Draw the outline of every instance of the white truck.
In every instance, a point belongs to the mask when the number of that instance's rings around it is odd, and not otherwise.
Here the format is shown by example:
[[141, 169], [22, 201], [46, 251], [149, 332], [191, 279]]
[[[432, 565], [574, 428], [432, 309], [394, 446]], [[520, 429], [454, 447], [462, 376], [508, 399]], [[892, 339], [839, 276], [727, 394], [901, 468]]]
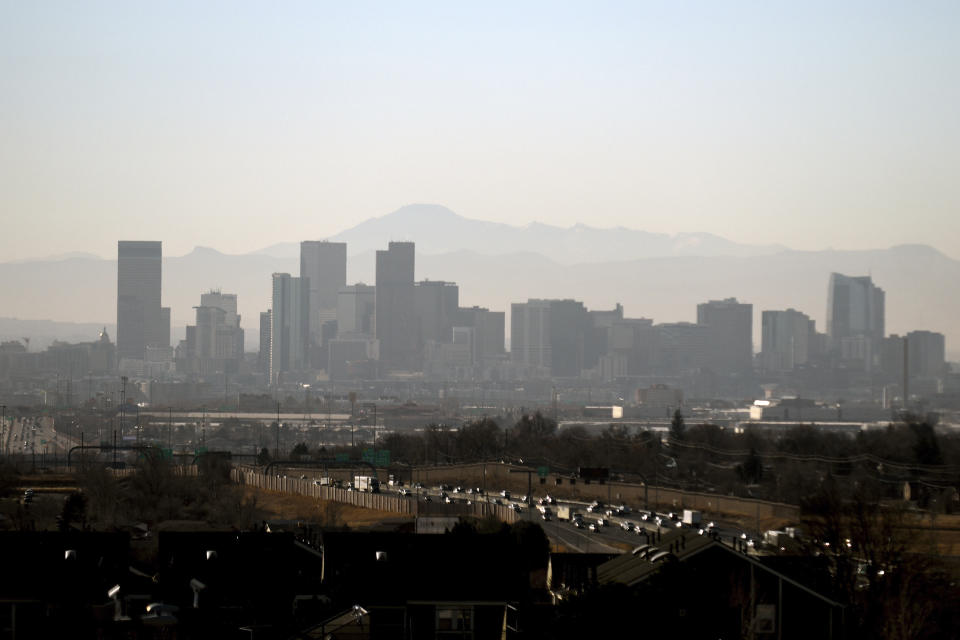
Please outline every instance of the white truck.
[[700, 524], [702, 515], [700, 511], [695, 510], [683, 509], [683, 516], [682, 520], [684, 524], [691, 526], [696, 526]]
[[378, 479], [373, 476], [364, 476], [358, 475], [354, 477], [354, 489], [358, 491], [374, 493], [379, 493], [380, 484]]
[[557, 519], [566, 521], [571, 519], [572, 514], [570, 506], [557, 506]]

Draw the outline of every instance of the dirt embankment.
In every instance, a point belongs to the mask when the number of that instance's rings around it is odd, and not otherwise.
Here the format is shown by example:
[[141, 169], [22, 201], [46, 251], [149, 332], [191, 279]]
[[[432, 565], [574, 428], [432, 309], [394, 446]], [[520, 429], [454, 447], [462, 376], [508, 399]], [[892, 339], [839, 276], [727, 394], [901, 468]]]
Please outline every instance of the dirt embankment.
[[368, 527], [389, 522], [393, 523], [412, 522], [413, 517], [389, 512], [361, 508], [329, 501], [318, 500], [308, 497], [248, 488], [244, 489], [245, 499], [256, 500], [256, 506], [273, 518], [287, 520], [302, 520], [308, 522], [316, 522], [331, 526], [344, 525], [354, 528]]

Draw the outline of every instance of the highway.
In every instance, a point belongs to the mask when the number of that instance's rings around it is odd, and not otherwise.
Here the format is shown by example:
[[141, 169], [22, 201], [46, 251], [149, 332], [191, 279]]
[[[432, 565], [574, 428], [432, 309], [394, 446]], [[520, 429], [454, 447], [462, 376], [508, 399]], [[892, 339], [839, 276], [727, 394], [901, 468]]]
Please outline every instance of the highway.
[[[598, 507], [594, 512], [587, 511], [590, 503], [561, 500], [554, 500], [549, 504], [526, 504], [521, 497], [506, 498], [499, 494], [466, 493], [462, 488], [444, 488], [440, 486], [420, 488], [404, 487], [389, 487], [383, 484], [380, 492], [399, 492], [405, 489], [411, 492], [409, 499], [424, 500], [427, 495], [432, 502], [450, 502], [483, 501], [514, 505], [515, 510], [519, 509], [520, 519], [541, 523], [553, 547], [562, 547], [570, 551], [589, 553], [620, 553], [648, 542], [655, 543], [657, 537], [671, 530], [682, 529], [693, 535], [701, 535], [701, 526], [705, 527], [713, 523], [704, 522], [697, 526], [686, 525], [679, 521], [682, 512], [673, 514], [662, 512], [631, 511], [618, 516], [610, 505]], [[743, 536], [752, 540], [754, 536], [729, 526], [722, 525], [713, 529], [726, 539]], [[563, 507], [581, 515], [582, 527], [578, 527], [570, 520], [556, 517]], [[543, 511], [548, 507], [552, 515], [545, 519]], [[590, 525], [596, 529], [591, 532]]]

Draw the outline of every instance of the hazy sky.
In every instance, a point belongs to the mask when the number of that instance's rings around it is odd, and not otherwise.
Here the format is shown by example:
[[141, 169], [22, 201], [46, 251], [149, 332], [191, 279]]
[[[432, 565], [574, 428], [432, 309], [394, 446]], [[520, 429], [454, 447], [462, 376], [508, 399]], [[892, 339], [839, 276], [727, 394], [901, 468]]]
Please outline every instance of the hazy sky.
[[184, 254], [197, 244], [240, 253], [283, 241], [320, 238], [412, 202], [441, 203], [468, 217], [519, 224], [535, 220], [560, 225], [626, 226], [660, 232], [709, 231], [743, 242], [777, 242], [800, 248], [862, 248], [921, 241], [960, 259], [960, 1], [915, 2], [551, 2], [109, 2], [0, 1], [0, 261], [80, 250], [115, 257], [117, 239], [161, 239], [168, 255]]

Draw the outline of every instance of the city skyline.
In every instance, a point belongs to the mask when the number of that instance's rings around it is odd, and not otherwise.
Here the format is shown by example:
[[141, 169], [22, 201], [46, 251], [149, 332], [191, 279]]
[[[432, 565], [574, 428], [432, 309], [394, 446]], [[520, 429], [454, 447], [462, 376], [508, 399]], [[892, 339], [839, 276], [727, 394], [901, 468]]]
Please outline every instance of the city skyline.
[[[548, 263], [554, 246], [535, 247], [545, 254], [532, 262], [520, 256], [469, 257], [457, 253], [432, 257], [420, 253], [415, 280], [452, 281], [461, 286], [464, 306], [479, 306], [506, 312], [512, 303], [533, 297], [582, 300], [589, 308], [607, 308], [617, 303], [625, 304], [627, 315], [655, 318], [659, 322], [695, 321], [694, 308], [706, 300], [739, 297], [754, 305], [753, 344], [760, 346], [760, 313], [764, 310], [795, 308], [809, 315], [821, 327], [828, 327], [829, 303], [825, 284], [831, 272], [863, 275], [873, 273], [875, 282], [882, 283], [895, 301], [888, 322], [889, 334], [902, 334], [919, 329], [945, 333], [952, 358], [957, 353], [949, 319], [954, 316], [942, 306], [948, 298], [930, 299], [928, 294], [943, 288], [937, 277], [930, 279], [931, 254], [920, 248], [904, 248], [872, 253], [782, 253], [731, 260], [722, 256], [705, 259], [690, 255], [680, 260], [666, 258], [593, 265], [565, 265]], [[239, 294], [238, 313], [246, 319], [247, 348], [254, 347], [259, 313], [270, 306], [267, 294], [261, 285], [265, 272], [295, 272], [300, 261], [263, 255], [228, 256], [207, 249], [184, 257], [164, 257], [163, 296], [170, 311], [174, 340], [182, 338], [201, 288], [218, 289]], [[70, 318], [62, 313], [90, 312], [104, 306], [115, 307], [115, 299], [99, 301], [98, 271], [117, 268], [115, 260], [75, 260], [16, 264], [5, 280], [7, 289], [27, 291], [40, 286], [48, 295], [23, 299], [21, 294], [7, 294], [7, 299], [19, 299], [17, 317], [103, 323], [107, 318]], [[373, 253], [349, 254], [349, 283], [375, 282]], [[631, 271], [643, 273], [655, 268], [661, 281], [625, 287]], [[22, 312], [46, 300], [61, 300], [59, 316]], [[668, 292], [661, 287], [673, 280], [683, 285]], [[23, 331], [4, 333], [5, 338], [17, 338]], [[323, 317], [331, 320], [336, 313], [330, 309]], [[74, 303], [71, 296], [81, 296], [85, 301]], [[57, 279], [47, 282], [46, 270]]]

